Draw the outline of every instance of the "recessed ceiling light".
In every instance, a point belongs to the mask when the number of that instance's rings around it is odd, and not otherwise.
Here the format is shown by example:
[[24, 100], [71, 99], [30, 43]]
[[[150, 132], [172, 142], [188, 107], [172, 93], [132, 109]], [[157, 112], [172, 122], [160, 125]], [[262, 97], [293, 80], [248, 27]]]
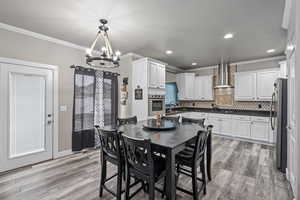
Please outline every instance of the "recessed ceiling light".
[[174, 52], [171, 50], [167, 50], [165, 53], [169, 55], [170, 55]]
[[274, 53], [275, 51], [275, 49], [271, 49], [267, 50], [267, 53]]
[[291, 51], [294, 50], [295, 46], [293, 45], [288, 45], [287, 48], [287, 50]]
[[235, 36], [231, 33], [228, 33], [224, 35], [224, 39], [230, 39], [234, 37]]
[[193, 61], [192, 66], [196, 66], [197, 64], [198, 63], [194, 62]]

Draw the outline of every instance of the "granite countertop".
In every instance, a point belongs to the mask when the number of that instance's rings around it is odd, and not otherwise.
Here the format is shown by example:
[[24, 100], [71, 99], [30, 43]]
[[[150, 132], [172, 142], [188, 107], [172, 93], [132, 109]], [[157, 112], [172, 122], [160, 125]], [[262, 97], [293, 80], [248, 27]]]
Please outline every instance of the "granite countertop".
[[256, 110], [245, 110], [227, 109], [219, 109], [207, 108], [189, 107], [177, 107], [166, 108], [170, 111], [166, 112], [167, 115], [177, 114], [187, 112], [203, 112], [207, 113], [226, 114], [245, 115], [252, 116], [256, 116], [267, 117], [271, 114], [270, 113], [269, 111], [260, 110], [262, 111]]

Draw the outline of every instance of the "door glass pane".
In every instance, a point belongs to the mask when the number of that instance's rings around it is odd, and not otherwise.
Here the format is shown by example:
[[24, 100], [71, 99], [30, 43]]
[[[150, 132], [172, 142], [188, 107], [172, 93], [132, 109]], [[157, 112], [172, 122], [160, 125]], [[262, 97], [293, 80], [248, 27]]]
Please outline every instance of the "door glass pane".
[[45, 99], [46, 82], [45, 77], [41, 76], [20, 74], [16, 73], [12, 73], [10, 76], [10, 135], [9, 139], [10, 141], [10, 153], [9, 157], [11, 158], [25, 155], [38, 152], [45, 150]]

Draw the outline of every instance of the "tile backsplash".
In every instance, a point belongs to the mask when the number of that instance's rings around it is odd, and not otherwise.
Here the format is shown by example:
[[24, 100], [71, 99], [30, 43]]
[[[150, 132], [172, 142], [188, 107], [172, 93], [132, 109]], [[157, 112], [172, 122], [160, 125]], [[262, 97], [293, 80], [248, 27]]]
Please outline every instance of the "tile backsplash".
[[182, 106], [188, 107], [207, 108], [213, 108], [212, 104], [216, 105], [216, 108], [217, 107], [221, 109], [225, 109], [244, 110], [252, 110], [265, 111], [269, 111], [271, 106], [270, 103], [271, 102], [245, 102], [233, 101], [233, 104], [231, 105], [218, 105], [217, 106], [214, 101], [181, 101], [180, 104]]

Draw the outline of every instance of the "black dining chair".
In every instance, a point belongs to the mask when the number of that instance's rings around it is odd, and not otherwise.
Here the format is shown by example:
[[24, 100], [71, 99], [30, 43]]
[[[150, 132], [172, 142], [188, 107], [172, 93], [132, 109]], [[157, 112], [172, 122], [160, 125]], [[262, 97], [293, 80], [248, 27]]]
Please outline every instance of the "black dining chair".
[[[155, 187], [155, 183], [161, 179], [165, 177], [166, 173], [165, 168], [166, 164], [165, 163], [165, 159], [159, 156], [157, 156], [152, 152], [151, 143], [150, 139], [146, 140], [134, 138], [129, 137], [125, 135], [122, 135], [125, 152], [126, 174], [125, 200], [129, 200], [134, 196], [148, 185], [149, 200], [155, 200], [155, 189], [162, 193], [164, 191]], [[136, 178], [134, 179], [142, 180], [144, 184], [138, 189], [129, 196], [130, 191], [130, 185], [131, 177]]]
[[[178, 153], [175, 157], [177, 168], [177, 182], [178, 184], [180, 174], [183, 174], [192, 178], [192, 188], [193, 192], [191, 192], [177, 185], [178, 190], [193, 196], [193, 200], [198, 200], [199, 193], [203, 190], [205, 196], [206, 192], [206, 178], [205, 157], [208, 131], [199, 130], [197, 134], [197, 138], [195, 144], [195, 148], [189, 148], [189, 147]], [[197, 176], [197, 171], [198, 167], [200, 167], [200, 171], [202, 175], [202, 179]], [[201, 187], [199, 191], [198, 189], [198, 181], [202, 182], [202, 186]]]
[[129, 124], [136, 124], [137, 122], [137, 117], [135, 116], [128, 118], [118, 118], [117, 121], [118, 126]]
[[205, 120], [205, 118], [198, 119], [192, 118], [182, 117], [182, 123], [190, 123], [199, 124], [200, 126], [204, 126]]
[[[124, 176], [123, 172], [125, 168], [125, 161], [121, 147], [120, 140], [120, 135], [117, 130], [104, 130], [99, 128], [99, 126], [95, 126], [97, 131], [99, 135], [101, 146], [101, 152], [100, 156], [102, 167], [100, 182], [100, 186], [99, 197], [102, 197], [104, 189], [111, 194], [116, 197], [117, 200], [121, 200], [122, 188], [122, 176]], [[108, 178], [107, 177], [107, 162], [111, 162], [110, 163], [117, 166], [117, 173], [112, 176]], [[114, 178], [115, 177], [117, 177], [117, 190], [116, 192], [112, 191], [107, 187], [106, 187], [105, 183]]]
[[162, 118], [160, 119], [167, 120], [174, 122], [178, 124], [179, 122], [180, 116], [162, 116]]
[[[197, 118], [199, 119], [192, 118], [182, 117], [182, 123], [188, 123], [197, 124], [201, 126], [202, 127], [204, 127], [205, 119], [206, 118], [199, 118], [201, 119]], [[186, 145], [193, 148], [195, 147], [195, 140], [188, 142]]]

